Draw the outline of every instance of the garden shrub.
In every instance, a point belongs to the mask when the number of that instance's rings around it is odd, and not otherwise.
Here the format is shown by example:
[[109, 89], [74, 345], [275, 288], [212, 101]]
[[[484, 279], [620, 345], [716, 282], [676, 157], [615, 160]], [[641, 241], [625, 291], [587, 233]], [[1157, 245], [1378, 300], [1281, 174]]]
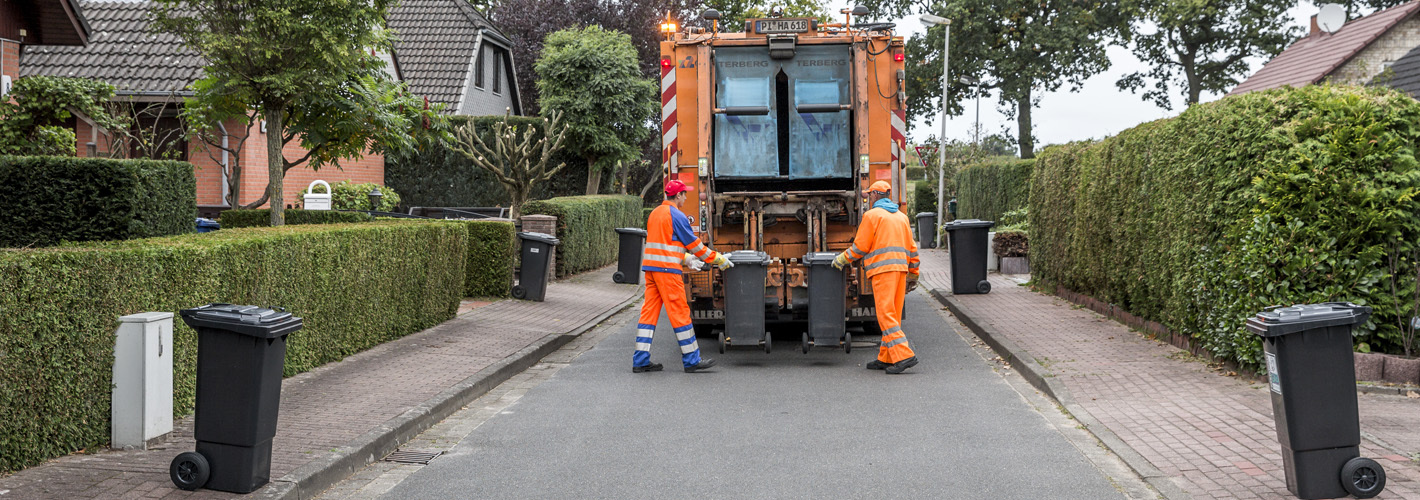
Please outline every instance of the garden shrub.
[[[348, 180], [342, 180], [331, 186], [333, 193], [331, 199], [331, 210], [358, 210], [390, 212], [394, 212], [401, 202], [401, 196], [392, 188], [372, 183], [352, 183]], [[382, 195], [378, 207], [372, 208], [368, 196], [377, 186], [380, 190]], [[310, 188], [303, 188], [296, 198], [303, 201]], [[323, 186], [316, 186], [319, 192], [326, 192]]]
[[937, 213], [937, 204], [936, 185], [935, 181], [924, 181], [915, 183], [912, 199], [913, 202], [911, 211], [911, 215], [918, 213], [928, 212]]
[[[0, 311], [0, 416], [0, 472], [17, 470], [76, 450], [99, 447], [108, 442], [114, 338], [119, 316], [150, 311], [172, 312], [214, 302], [284, 307], [304, 320], [304, 329], [290, 335], [283, 373], [287, 377], [438, 324], [454, 316], [464, 288], [467, 224], [402, 221], [339, 225], [297, 225], [272, 228], [254, 228], [119, 242], [93, 243], [45, 249], [0, 251]], [[174, 317], [174, 417], [189, 413], [194, 405], [196, 333]]]
[[1029, 253], [1029, 248], [1028, 235], [1020, 231], [996, 231], [992, 241], [993, 249], [997, 257], [1026, 257]]
[[557, 216], [557, 237], [561, 240], [556, 250], [556, 276], [561, 277], [599, 268], [616, 261], [619, 247], [619, 238], [613, 229], [625, 227], [644, 227], [642, 200], [636, 196], [618, 195], [592, 195], [558, 198], [529, 202], [523, 208], [523, 215], [541, 214]]
[[464, 295], [470, 297], [509, 297], [513, 281], [513, 271], [517, 249], [516, 229], [511, 221], [475, 221], [460, 221], [468, 226], [468, 246]]
[[1035, 161], [1031, 159], [1023, 160], [1009, 158], [1004, 160], [991, 161], [968, 166], [956, 174], [958, 209], [958, 217], [962, 219], [976, 219], [997, 221], [1007, 212], [1028, 206], [1031, 174]]
[[924, 180], [925, 172], [925, 167], [920, 166], [909, 166], [905, 167], [905, 175], [907, 180], [912, 181], [920, 181]]
[[1192, 337], [1215, 356], [1257, 368], [1261, 353], [1260, 340], [1244, 328], [1245, 319], [1271, 305], [1347, 301], [1375, 307], [1372, 318], [1353, 330], [1358, 349], [1398, 350], [1406, 330], [1400, 326], [1412, 316], [1420, 225], [1420, 170], [1415, 151], [1420, 138], [1420, 102], [1394, 90], [1324, 85], [1250, 93], [1192, 107], [1178, 117], [1146, 123], [1099, 142], [1080, 142], [1043, 150], [1032, 176], [1029, 211], [1033, 277], [1040, 283], [1087, 294]]
[[192, 165], [186, 162], [42, 156], [0, 156], [0, 184], [6, 192], [0, 199], [0, 247], [35, 247], [51, 245], [64, 241], [85, 241], [118, 240], [190, 233], [195, 231], [196, 205], [196, 183]]
[[[361, 212], [349, 212], [333, 210], [316, 210], [288, 209], [283, 211], [286, 225], [319, 224], [330, 224], [368, 222], [375, 220], [369, 214]], [[223, 229], [227, 229], [251, 227], [270, 227], [270, 209], [233, 209], [224, 211], [220, 215], [220, 224]]]

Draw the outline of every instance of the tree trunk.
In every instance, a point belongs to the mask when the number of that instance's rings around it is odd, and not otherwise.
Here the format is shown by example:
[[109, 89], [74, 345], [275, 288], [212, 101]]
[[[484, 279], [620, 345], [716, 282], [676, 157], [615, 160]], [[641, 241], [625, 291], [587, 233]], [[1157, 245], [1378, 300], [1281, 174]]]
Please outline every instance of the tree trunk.
[[1201, 78], [1193, 69], [1192, 65], [1186, 65], [1184, 70], [1188, 86], [1188, 94], [1186, 106], [1191, 106], [1198, 103], [1200, 98], [1202, 83]]
[[522, 189], [512, 189], [508, 190], [511, 199], [510, 206], [510, 218], [515, 221], [519, 220], [521, 215], [522, 205], [526, 203], [530, 187], [526, 187]]
[[618, 162], [619, 182], [620, 180], [619, 194], [624, 195], [628, 194], [628, 185], [630, 178], [631, 166], [634, 162], [628, 161]]
[[1018, 140], [1021, 159], [1030, 159], [1035, 157], [1033, 147], [1031, 116], [1032, 107], [1030, 89], [1026, 89], [1025, 94], [1022, 98], [1017, 101]]
[[596, 158], [588, 157], [588, 179], [586, 187], [585, 194], [590, 195], [594, 195], [598, 194], [601, 181], [601, 172], [596, 167]]
[[282, 153], [282, 139], [284, 132], [282, 106], [272, 104], [268, 104], [263, 111], [266, 121], [266, 137], [268, 168], [268, 183], [267, 190], [270, 209], [270, 222], [272, 227], [284, 225], [284, 157]]
[[659, 167], [655, 167], [656, 171], [653, 174], [652, 178], [648, 180], [646, 184], [643, 185], [639, 193], [639, 197], [644, 198], [649, 190], [662, 178], [664, 171]]

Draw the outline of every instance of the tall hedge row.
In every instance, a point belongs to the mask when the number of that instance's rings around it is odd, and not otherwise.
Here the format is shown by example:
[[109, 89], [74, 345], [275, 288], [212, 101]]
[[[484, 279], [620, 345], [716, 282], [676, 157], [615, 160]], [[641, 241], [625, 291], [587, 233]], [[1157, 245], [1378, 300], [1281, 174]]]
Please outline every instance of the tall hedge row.
[[467, 225], [468, 243], [464, 296], [473, 297], [506, 297], [510, 295], [514, 264], [517, 248], [516, 233], [513, 223], [509, 221], [460, 221]]
[[[420, 150], [386, 156], [386, 185], [400, 192], [402, 206], [479, 207], [508, 206], [510, 199], [502, 186], [493, 175], [476, 167], [467, 157], [442, 145], [436, 145]], [[553, 163], [561, 162], [567, 164], [551, 181], [534, 186], [532, 199], [571, 195], [584, 192], [587, 178], [587, 162], [566, 151], [554, 155]], [[462, 126], [471, 120], [487, 142], [491, 140], [491, 130], [494, 123], [503, 119], [503, 116], [479, 116], [475, 117], [451, 117], [453, 126]], [[510, 117], [510, 123], [519, 126], [541, 126], [542, 121], [539, 117]]]
[[1048, 149], [1039, 155], [1030, 193], [1031, 263], [1035, 279], [1094, 296], [1191, 336], [1216, 356], [1257, 367], [1261, 350], [1258, 338], [1244, 329], [1245, 318], [1272, 305], [1347, 300], [1376, 308], [1371, 320], [1355, 330], [1357, 348], [1396, 351], [1405, 333], [1401, 326], [1413, 315], [1420, 235], [1420, 168], [1415, 155], [1420, 136], [1420, 103], [1396, 91], [1332, 86], [1309, 87], [1252, 93], [1194, 107], [1176, 118], [1147, 123], [1100, 142], [1071, 144]]
[[557, 236], [561, 241], [556, 250], [556, 276], [561, 277], [598, 268], [616, 261], [619, 244], [614, 228], [629, 227], [644, 227], [642, 201], [639, 197], [623, 195], [591, 195], [559, 198], [530, 202], [523, 206], [523, 215], [541, 214], [557, 216]]
[[1004, 213], [1026, 207], [1029, 201], [1031, 174], [1035, 163], [1033, 159], [1022, 160], [1012, 159], [1003, 161], [989, 162], [968, 166], [956, 174], [958, 209], [958, 217], [962, 219], [976, 219], [998, 221]]
[[[109, 441], [110, 390], [115, 331], [119, 316], [148, 311], [172, 312], [212, 302], [281, 306], [304, 318], [304, 329], [290, 336], [284, 374], [290, 376], [440, 323], [454, 316], [464, 289], [469, 225], [430, 221], [291, 226], [217, 231], [212, 233], [0, 253], [0, 340], [0, 447], [0, 472], [16, 470], [75, 450], [102, 446]], [[174, 320], [175, 414], [190, 413], [194, 402], [196, 334], [179, 319]]]
[[49, 156], [0, 156], [0, 184], [5, 192], [0, 197], [0, 247], [42, 247], [65, 241], [119, 240], [195, 232], [196, 202], [196, 183], [192, 165], [184, 162], [144, 160], [122, 160]]
[[[375, 220], [369, 214], [361, 212], [350, 212], [335, 210], [320, 210], [288, 209], [283, 211], [286, 225], [315, 224], [329, 224], [367, 222]], [[250, 227], [270, 227], [270, 209], [232, 209], [221, 212], [219, 223], [223, 229], [230, 229]]]

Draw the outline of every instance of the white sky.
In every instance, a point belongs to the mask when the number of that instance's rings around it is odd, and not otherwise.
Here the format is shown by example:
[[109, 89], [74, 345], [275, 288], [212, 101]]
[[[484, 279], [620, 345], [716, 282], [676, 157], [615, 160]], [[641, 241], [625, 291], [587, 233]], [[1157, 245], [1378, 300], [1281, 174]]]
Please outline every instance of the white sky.
[[[1046, 94], [1034, 111], [1032, 119], [1035, 130], [1037, 152], [1045, 145], [1106, 137], [1147, 121], [1176, 115], [1182, 112], [1181, 97], [1174, 98], [1174, 111], [1167, 111], [1133, 93], [1119, 90], [1114, 83], [1123, 75], [1137, 71], [1146, 71], [1150, 68], [1133, 56], [1129, 49], [1121, 47], [1108, 47], [1107, 52], [1111, 61], [1111, 69], [1089, 78], [1078, 93], [1070, 93], [1067, 89]], [[998, 111], [999, 101], [994, 96], [980, 98], [980, 118], [983, 135], [1000, 132], [1007, 128], [1014, 134], [1017, 125]], [[964, 115], [948, 117], [946, 136], [950, 138], [970, 140], [976, 102], [972, 100], [964, 103]], [[911, 139], [918, 139], [937, 134], [940, 126], [937, 114], [930, 116], [908, 116], [912, 122]], [[1288, 12], [1294, 26], [1309, 27], [1310, 16], [1318, 10], [1312, 2], [1303, 0]], [[907, 39], [923, 31], [924, 27], [915, 14], [906, 18], [891, 20], [897, 24], [897, 32]], [[852, 4], [851, 0], [829, 0], [830, 11], [836, 13], [845, 6]], [[1202, 102], [1214, 101], [1223, 95], [1205, 93], [1201, 98]], [[1249, 60], [1253, 72], [1259, 69], [1266, 60]]]

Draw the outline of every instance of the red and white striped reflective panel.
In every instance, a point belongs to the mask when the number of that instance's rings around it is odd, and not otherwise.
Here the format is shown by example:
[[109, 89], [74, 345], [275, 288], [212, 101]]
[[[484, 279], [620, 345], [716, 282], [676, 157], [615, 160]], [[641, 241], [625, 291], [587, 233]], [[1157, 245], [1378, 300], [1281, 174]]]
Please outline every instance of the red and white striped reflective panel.
[[891, 117], [891, 167], [898, 175], [893, 176], [893, 190], [900, 201], [906, 197], [903, 192], [904, 172], [902, 161], [905, 156], [905, 109], [893, 110]]
[[662, 96], [663, 166], [667, 168], [672, 172], [676, 171], [675, 155], [679, 152], [678, 148], [677, 135], [678, 128], [677, 120], [676, 77], [675, 64], [662, 64], [661, 90]]

